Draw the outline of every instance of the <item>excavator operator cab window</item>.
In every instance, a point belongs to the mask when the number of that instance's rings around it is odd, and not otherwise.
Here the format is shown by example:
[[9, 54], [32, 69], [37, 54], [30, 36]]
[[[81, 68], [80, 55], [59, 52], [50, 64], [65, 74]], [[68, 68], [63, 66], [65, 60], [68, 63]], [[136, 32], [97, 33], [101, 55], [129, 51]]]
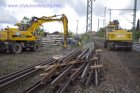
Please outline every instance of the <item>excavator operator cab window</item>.
[[115, 30], [115, 27], [108, 27], [107, 30], [109, 32], [111, 32]]
[[28, 24], [20, 24], [19, 29], [21, 31], [26, 31], [28, 26], [26, 25]]

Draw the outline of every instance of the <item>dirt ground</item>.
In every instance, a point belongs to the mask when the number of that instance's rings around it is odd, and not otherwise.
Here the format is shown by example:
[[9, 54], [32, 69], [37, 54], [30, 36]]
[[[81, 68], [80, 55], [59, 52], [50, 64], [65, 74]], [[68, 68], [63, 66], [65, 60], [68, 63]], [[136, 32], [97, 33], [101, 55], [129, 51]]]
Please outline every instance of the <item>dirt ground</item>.
[[135, 51], [123, 51], [123, 49], [121, 50], [111, 51], [107, 51], [107, 50], [103, 48], [103, 43], [99, 42], [97, 42], [96, 45], [103, 50], [101, 56], [100, 63], [104, 66], [102, 70], [103, 70], [103, 80], [98, 87], [94, 86], [95, 85], [90, 85], [88, 88], [82, 87], [78, 84], [77, 83], [74, 87], [73, 85], [72, 88], [68, 89], [68, 93], [140, 93], [140, 53]]
[[104, 66], [103, 70], [104, 72], [104, 80], [100, 85], [99, 87], [95, 88], [97, 92], [95, 93], [140, 93], [140, 61], [140, 53], [135, 51], [124, 51], [123, 49], [114, 51], [107, 51], [107, 50], [103, 48], [103, 44], [101, 43], [97, 43], [98, 47], [103, 49], [103, 50], [100, 61]]
[[4, 54], [0, 53], [0, 68], [1, 68], [0, 72], [0, 76], [2, 76], [6, 74], [10, 73], [23, 68], [32, 64], [38, 63], [38, 62], [47, 60], [48, 59], [53, 57], [53, 55], [64, 55], [71, 51], [71, 49], [64, 50], [61, 46], [45, 46], [40, 50], [42, 51], [36, 52], [24, 51], [20, 54], [7, 54], [9, 53]]
[[[105, 49], [103, 47], [102, 43], [97, 42], [96, 45], [103, 50], [102, 53], [100, 61], [103, 65], [104, 66], [102, 70], [103, 70], [103, 80], [98, 87], [93, 86], [95, 85], [90, 85], [90, 86], [86, 88], [79, 86], [81, 85], [77, 82], [72, 86], [71, 86], [67, 89], [66, 93], [140, 93], [140, 53], [135, 51], [125, 51], [121, 50], [113, 51], [108, 51]], [[38, 52], [24, 52], [21, 54], [14, 55], [8, 54], [5, 55], [1, 54], [0, 55], [0, 68], [1, 68], [0, 72], [0, 76], [13, 72], [19, 69], [23, 68], [28, 65], [36, 63], [39, 61], [45, 60], [51, 57], [55, 54], [55, 55], [59, 54], [63, 54], [64, 55], [71, 51], [70, 49], [68, 50], [63, 50], [59, 49], [62, 47], [44, 47], [42, 51]], [[9, 89], [9, 91], [3, 93], [20, 93], [22, 89], [23, 90], [27, 88], [28, 87], [21, 87], [24, 85], [31, 85], [34, 81], [38, 79], [38, 77], [34, 77], [34, 78], [27, 80], [27, 82], [23, 82], [20, 84], [16, 85], [17, 87]], [[12, 90], [14, 92], [8, 92]], [[42, 93], [46, 93], [44, 92], [39, 92]], [[19, 89], [16, 88], [18, 87]]]

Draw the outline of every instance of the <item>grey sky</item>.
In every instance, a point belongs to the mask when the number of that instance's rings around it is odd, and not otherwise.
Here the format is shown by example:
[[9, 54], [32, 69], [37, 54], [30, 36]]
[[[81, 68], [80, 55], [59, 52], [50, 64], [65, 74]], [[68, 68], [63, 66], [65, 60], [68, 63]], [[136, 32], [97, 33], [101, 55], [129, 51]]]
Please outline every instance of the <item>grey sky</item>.
[[0, 17], [0, 23], [14, 24], [17, 20], [14, 15], [14, 14], [11, 13], [7, 10], [3, 8], [3, 5], [6, 4], [6, 0], [0, 0], [0, 5], [2, 5], [0, 8], [0, 14], [1, 12]]
[[60, 4], [64, 6], [67, 4], [68, 5], [73, 9], [74, 9], [75, 12], [80, 16], [85, 16], [86, 14], [86, 2], [83, 0], [33, 0], [36, 2], [41, 4], [42, 3], [51, 3], [49, 4], [53, 3], [57, 3]]
[[101, 2], [102, 1], [93, 2], [93, 13], [97, 16], [103, 16], [104, 14], [105, 2], [103, 2], [104, 1], [106, 0], [101, 0], [103, 1]]
[[[134, 1], [136, 0], [131, 0], [131, 2], [129, 2], [128, 7], [128, 8], [133, 9], [134, 7]], [[137, 10], [140, 11], [140, 0], [137, 0]]]
[[8, 10], [2, 9], [0, 11], [1, 15], [0, 13], [0, 23], [14, 24], [18, 21], [17, 20], [14, 15], [15, 14], [10, 13]]
[[[61, 4], [65, 6], [66, 4], [70, 6], [79, 16], [86, 16], [87, 2], [87, 0], [33, 0], [36, 2], [41, 4], [42, 3], [49, 3], [47, 2], [52, 3], [57, 3]], [[103, 16], [104, 9], [105, 5], [104, 6], [105, 1], [104, 3], [105, 0], [97, 0], [95, 3], [93, 0], [93, 11], [96, 16]]]
[[[50, 15], [57, 14], [65, 13], [70, 21], [69, 22], [70, 25], [69, 28], [71, 27], [71, 30], [75, 31], [76, 25], [76, 20], [79, 20], [79, 30], [84, 30], [86, 25], [86, 14], [87, 4], [87, 0], [22, 0], [24, 1], [20, 0], [0, 0], [0, 3], [1, 5], [6, 3], [7, 4], [44, 4], [58, 4], [62, 5], [62, 8], [38, 8], [22, 8], [18, 7], [14, 8], [6, 8], [0, 7], [0, 24], [4, 25], [4, 24], [8, 25], [7, 24], [15, 25], [14, 24], [19, 21], [25, 16], [29, 17], [36, 16], [40, 17], [42, 16], [46, 16]], [[104, 13], [104, 7], [107, 6], [107, 9], [111, 8], [133, 8], [134, 3], [132, 2], [135, 0], [131, 0], [131, 3], [130, 0], [122, 0], [121, 5], [119, 1], [117, 0], [95, 0], [97, 1], [93, 2], [93, 29], [94, 27], [96, 31], [96, 29], [98, 24], [98, 18], [103, 17]], [[117, 18], [121, 21], [122, 25], [128, 23], [126, 24], [130, 24], [122, 17], [121, 18], [119, 17], [123, 15], [118, 16], [119, 14], [120, 13], [116, 14], [117, 12], [113, 11], [115, 12], [112, 12], [112, 20], [116, 18]], [[131, 21], [132, 21], [132, 16], [127, 16], [127, 13], [129, 12], [119, 11], [125, 14], [124, 15], [125, 17]], [[139, 11], [140, 9], [140, 0], [136, 0], [138, 1], [137, 5]], [[109, 11], [107, 10], [107, 14], [106, 14], [109, 20]], [[103, 22], [102, 20], [100, 25], [101, 27], [103, 26]], [[139, 18], [139, 15], [140, 13], [138, 13], [137, 18]], [[128, 25], [126, 26], [130, 27], [132, 26]], [[108, 19], [106, 23], [109, 21]], [[134, 12], [129, 11], [132, 13]], [[104, 18], [100, 19], [103, 20], [103, 19]], [[124, 26], [125, 28], [125, 25]], [[48, 29], [48, 26], [47, 27]]]

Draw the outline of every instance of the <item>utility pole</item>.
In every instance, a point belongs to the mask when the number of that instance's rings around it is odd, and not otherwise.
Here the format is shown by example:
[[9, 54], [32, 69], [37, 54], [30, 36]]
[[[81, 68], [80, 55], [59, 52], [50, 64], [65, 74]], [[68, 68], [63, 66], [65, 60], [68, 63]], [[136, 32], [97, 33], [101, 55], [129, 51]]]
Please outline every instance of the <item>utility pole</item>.
[[77, 21], [76, 33], [77, 36], [78, 34], [78, 24], [79, 20], [75, 20]]
[[86, 22], [87, 20], [86, 25], [86, 47], [88, 47], [88, 43], [87, 45], [88, 39], [88, 34], [90, 37], [90, 47], [92, 47], [91, 42], [91, 34], [88, 33], [91, 31], [92, 31], [92, 6], [93, 0], [87, 0], [87, 17]]
[[100, 21], [98, 17], [98, 19], [98, 30], [99, 32], [99, 27]]
[[136, 28], [135, 24], [136, 26], [136, 17], [137, 5], [137, 0], [135, 0], [134, 3], [134, 7], [133, 11], [134, 9], [133, 20], [133, 28], [132, 26], [133, 32], [133, 39], [135, 39], [135, 34]]
[[109, 21], [111, 22], [111, 18], [112, 12], [111, 14], [111, 9], [109, 9], [110, 11], [110, 17]]
[[[92, 29], [92, 10], [93, 4], [93, 0], [87, 0], [87, 13], [86, 26], [86, 32], [87, 36], [86, 34], [88, 40], [88, 35], [90, 31], [91, 33]], [[92, 47], [91, 43], [91, 39], [92, 35], [90, 33], [89, 37], [90, 35], [90, 47]], [[87, 42], [86, 40], [86, 44], [87, 46]], [[94, 1], [95, 1], [96, 0], [94, 0]]]
[[[100, 27], [104, 27], [104, 25], [105, 19], [102, 19], [98, 18], [98, 28], [97, 29], [99, 32], [100, 28]], [[102, 25], [99, 24], [102, 23]]]
[[87, 20], [86, 25], [86, 33], [90, 32], [91, 30], [92, 32], [92, 4], [93, 0], [87, 0], [87, 17], [86, 22]]
[[104, 9], [104, 23], [103, 25], [105, 28], [106, 24], [106, 6]]

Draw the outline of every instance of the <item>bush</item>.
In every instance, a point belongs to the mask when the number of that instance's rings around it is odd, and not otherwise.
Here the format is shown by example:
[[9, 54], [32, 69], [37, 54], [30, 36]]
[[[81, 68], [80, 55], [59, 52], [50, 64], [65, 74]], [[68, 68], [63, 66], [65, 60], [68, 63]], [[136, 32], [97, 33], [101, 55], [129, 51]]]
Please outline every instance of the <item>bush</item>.
[[135, 39], [139, 39], [140, 37], [140, 31], [137, 31], [133, 34], [135, 35]]

